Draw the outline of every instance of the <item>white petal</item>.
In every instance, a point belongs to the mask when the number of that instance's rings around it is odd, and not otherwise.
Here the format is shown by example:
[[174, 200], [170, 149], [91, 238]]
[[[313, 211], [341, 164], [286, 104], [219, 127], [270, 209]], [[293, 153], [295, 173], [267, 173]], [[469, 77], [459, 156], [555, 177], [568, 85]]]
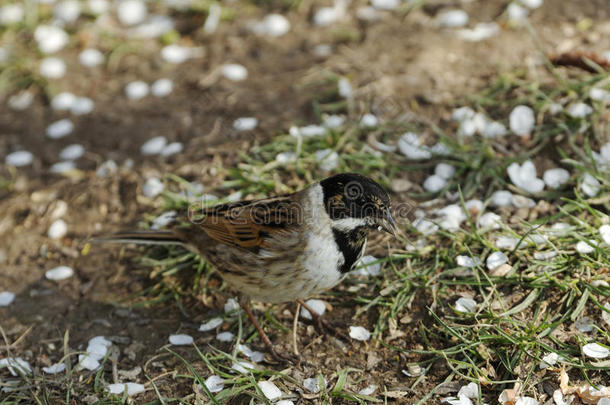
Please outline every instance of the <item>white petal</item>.
[[502, 252], [493, 252], [493, 253], [489, 255], [486, 261], [487, 269], [492, 270], [508, 262], [508, 257]]
[[156, 97], [165, 97], [169, 95], [173, 90], [173, 81], [166, 78], [162, 78], [155, 81], [151, 86], [151, 93]]
[[67, 233], [67, 224], [62, 219], [58, 219], [52, 223], [48, 230], [48, 234], [49, 238], [54, 239], [60, 239], [64, 237]]
[[282, 395], [281, 391], [273, 382], [269, 381], [259, 381], [257, 384], [267, 399], [271, 400], [271, 401], [279, 399]]
[[473, 268], [481, 264], [481, 260], [478, 258], [472, 258], [468, 256], [460, 255], [456, 257], [456, 261], [457, 265], [462, 267]]
[[258, 124], [258, 119], [254, 117], [243, 117], [236, 119], [233, 123], [233, 128], [238, 131], [248, 131], [252, 130], [256, 128]]
[[351, 272], [352, 275], [371, 276], [378, 276], [381, 272], [381, 263], [378, 262], [379, 259], [373, 256], [368, 255], [361, 258], [357, 265], [357, 269]]
[[224, 381], [220, 376], [216, 375], [212, 375], [206, 379], [204, 383], [210, 392], [215, 393], [222, 391], [224, 387]]
[[591, 253], [595, 251], [595, 246], [597, 245], [596, 241], [592, 240], [589, 240], [588, 243], [584, 241], [579, 241], [576, 245], [576, 251], [579, 253], [583, 254], [587, 254]]
[[350, 326], [349, 329], [349, 336], [354, 339], [356, 340], [363, 341], [367, 341], [371, 338], [371, 334], [366, 328], [359, 326]]
[[221, 72], [224, 77], [232, 81], [241, 81], [245, 80], [248, 76], [248, 72], [246, 68], [242, 65], [238, 64], [226, 64], [221, 67]]
[[468, 14], [462, 10], [457, 9], [455, 10], [448, 10], [443, 12], [439, 14], [438, 19], [441, 26], [454, 28], [457, 27], [462, 27], [468, 24], [469, 18]]
[[143, 193], [146, 197], [153, 198], [157, 196], [162, 193], [164, 189], [164, 185], [159, 178], [153, 177], [154, 178], [149, 178], [146, 182], [143, 187]]
[[205, 332], [216, 329], [219, 326], [224, 322], [222, 318], [216, 317], [218, 318], [213, 318], [209, 320], [205, 323], [201, 324], [199, 331]]
[[125, 93], [129, 100], [139, 100], [145, 97], [149, 94], [150, 89], [148, 84], [142, 81], [134, 81], [127, 84], [125, 88]]
[[378, 388], [377, 385], [372, 384], [362, 389], [357, 393], [361, 395], [365, 395], [369, 396], [373, 394], [377, 389]]
[[455, 307], [456, 311], [464, 313], [474, 312], [475, 311], [477, 306], [477, 302], [474, 300], [470, 298], [460, 297], [462, 298], [457, 299], [455, 303]]
[[424, 182], [423, 186], [426, 191], [435, 193], [440, 191], [445, 187], [447, 183], [445, 179], [437, 175], [432, 175], [427, 178]]
[[547, 186], [555, 189], [566, 183], [570, 179], [570, 174], [567, 170], [560, 168], [550, 169], [545, 171], [543, 175], [543, 179]]
[[3, 291], [1, 292], [0, 293], [0, 307], [5, 307], [9, 305], [14, 301], [15, 295], [14, 293], [7, 291]]
[[[317, 377], [315, 378], [308, 378], [303, 380], [303, 387], [307, 390], [313, 393], [317, 393], [320, 392], [321, 388], [319, 383], [319, 379]], [[322, 388], [326, 388], [327, 382], [325, 378], [324, 379], [324, 387]]]
[[18, 167], [26, 166], [31, 164], [33, 160], [33, 156], [31, 152], [27, 151], [18, 151], [10, 153], [6, 156], [5, 160], [6, 164], [11, 166]]
[[450, 179], [454, 175], [455, 171], [455, 167], [449, 164], [445, 163], [440, 163], [436, 165], [435, 170], [435, 175], [436, 175], [446, 180]]
[[145, 3], [139, 0], [124, 0], [119, 3], [117, 8], [117, 12], [119, 20], [122, 24], [127, 25], [135, 25], [140, 23], [144, 21], [147, 15], [147, 9]]
[[131, 396], [131, 395], [135, 395], [141, 393], [145, 391], [145, 387], [141, 384], [134, 383], [128, 382], [129, 383], [124, 383], [110, 384], [106, 387], [107, 391], [113, 394], [122, 394], [127, 388], [127, 394]]
[[229, 298], [225, 304], [224, 307], [224, 312], [227, 313], [233, 312], [239, 310], [240, 308], [240, 306], [238, 302], [233, 298]]
[[479, 395], [479, 387], [476, 383], [472, 382], [464, 386], [463, 386], [459, 389], [458, 393], [458, 397], [460, 397], [464, 396], [473, 399], [477, 399]]
[[161, 151], [160, 155], [164, 157], [166, 157], [174, 155], [179, 153], [182, 152], [183, 148], [183, 144], [179, 142], [173, 142], [169, 144]]
[[593, 112], [593, 108], [585, 103], [580, 102], [578, 103], [572, 104], [567, 110], [568, 115], [569, 115], [574, 118], [583, 118], [589, 115]]
[[83, 66], [90, 67], [94, 67], [99, 65], [104, 62], [104, 56], [98, 49], [87, 48], [82, 51], [79, 55], [79, 61]]
[[44, 372], [48, 374], [57, 374], [64, 371], [66, 367], [65, 363], [56, 363], [48, 367], [44, 367], [42, 368], [43, 372]]
[[377, 127], [379, 123], [377, 118], [375, 115], [368, 113], [370, 114], [366, 114], [361, 118], [360, 122], [360, 126], [366, 128], [370, 128]]
[[478, 219], [477, 224], [479, 227], [489, 229], [500, 229], [502, 224], [502, 220], [500, 216], [494, 213], [489, 212], [484, 214]]
[[522, 397], [517, 397], [515, 404], [516, 405], [539, 405], [539, 402], [533, 398], [525, 396], [520, 396]]
[[513, 195], [511, 192], [504, 190], [499, 190], [494, 192], [490, 198], [490, 203], [495, 206], [499, 207], [503, 207], [512, 205], [513, 201]]
[[602, 239], [606, 244], [610, 245], [610, 225], [602, 225], [599, 229], [600, 234]]
[[233, 333], [226, 331], [227, 332], [222, 332], [217, 334], [216, 339], [223, 342], [228, 342], [232, 341], [234, 337]]
[[535, 123], [535, 119], [533, 110], [527, 106], [521, 105], [514, 108], [511, 112], [509, 117], [510, 127], [511, 131], [520, 136], [527, 135], [531, 133], [534, 127]]
[[97, 370], [100, 366], [99, 360], [90, 355], [79, 355], [79, 364], [84, 368], [93, 371], [93, 370]]
[[47, 136], [52, 139], [57, 139], [62, 138], [68, 135], [73, 132], [74, 128], [74, 124], [68, 119], [62, 119], [53, 123], [47, 127], [46, 132]]
[[72, 277], [74, 273], [73, 269], [67, 266], [59, 266], [54, 268], [47, 271], [45, 275], [47, 279], [57, 281], [66, 279]]
[[153, 155], [160, 154], [167, 145], [167, 139], [163, 136], [158, 136], [150, 139], [141, 146], [140, 151], [143, 155]]
[[60, 159], [65, 160], [76, 160], [83, 156], [85, 151], [84, 147], [82, 145], [78, 144], [73, 144], [66, 147], [61, 151], [59, 155]]
[[[305, 302], [305, 303], [315, 311], [320, 316], [324, 314], [326, 310], [326, 306], [324, 302], [324, 301], [319, 300], [315, 299], [310, 299]], [[302, 307], [301, 309], [300, 316], [301, 318], [311, 320], [312, 318], [310, 312], [306, 309]]]
[[248, 374], [250, 369], [255, 369], [254, 365], [248, 362], [243, 361], [237, 362], [232, 365], [232, 369], [242, 374]]
[[584, 193], [589, 197], [595, 197], [599, 193], [600, 187], [600, 182], [594, 177], [589, 173], [585, 173], [581, 184], [581, 188]]
[[545, 369], [555, 365], [559, 359], [559, 356], [555, 351], [543, 356], [540, 366], [541, 369]]
[[173, 345], [189, 345], [193, 344], [193, 337], [189, 335], [185, 334], [175, 334], [169, 336], [169, 342]]
[[610, 356], [610, 349], [607, 348], [596, 343], [590, 343], [583, 346], [582, 351], [586, 356], [599, 359], [603, 359]]

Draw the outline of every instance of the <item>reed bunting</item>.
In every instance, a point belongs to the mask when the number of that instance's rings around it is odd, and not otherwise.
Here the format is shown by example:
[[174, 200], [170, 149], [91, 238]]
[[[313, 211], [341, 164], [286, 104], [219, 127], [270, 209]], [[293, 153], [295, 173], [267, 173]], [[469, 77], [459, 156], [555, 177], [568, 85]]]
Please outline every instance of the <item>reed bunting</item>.
[[278, 357], [271, 343], [253, 316], [248, 304], [250, 299], [273, 303], [296, 301], [302, 304], [304, 299], [334, 287], [354, 266], [365, 250], [368, 232], [375, 229], [384, 230], [395, 235], [396, 225], [390, 211], [390, 200], [386, 191], [376, 182], [364, 176], [351, 173], [344, 173], [327, 178], [295, 193], [264, 199], [235, 202], [208, 207], [190, 207], [188, 211], [176, 215], [167, 230], [122, 232], [98, 240], [108, 242], [155, 244], [179, 244], [202, 256], [215, 266], [222, 278], [241, 294], [240, 303], [272, 353]]

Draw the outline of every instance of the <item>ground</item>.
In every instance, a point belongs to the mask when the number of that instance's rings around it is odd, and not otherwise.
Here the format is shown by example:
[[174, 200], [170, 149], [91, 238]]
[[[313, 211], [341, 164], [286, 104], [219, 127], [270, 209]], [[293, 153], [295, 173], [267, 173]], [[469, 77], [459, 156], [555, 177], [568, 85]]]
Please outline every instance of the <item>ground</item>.
[[[0, 383], [6, 403], [206, 403], [210, 402], [257, 403], [268, 401], [255, 382], [271, 379], [294, 403], [331, 403], [396, 401], [402, 403], [438, 403], [471, 381], [479, 384], [482, 402], [497, 403], [501, 391], [516, 388], [516, 394], [550, 402], [563, 369], [574, 384], [610, 385], [608, 362], [585, 357], [578, 348], [591, 341], [610, 345], [607, 328], [609, 249], [602, 244], [588, 257], [574, 250], [577, 241], [600, 238], [597, 230], [608, 221], [608, 173], [591, 165], [591, 155], [610, 140], [609, 102], [590, 103], [588, 90], [595, 85], [608, 89], [608, 73], [552, 66], [545, 57], [580, 50], [597, 56], [610, 49], [610, 11], [605, 0], [547, 0], [521, 25], [507, 19], [507, 1], [411, 1], [392, 11], [382, 11], [375, 22], [356, 18], [356, 9], [367, 2], [353, 1], [343, 19], [325, 28], [311, 23], [322, 2], [263, 1], [223, 3], [223, 18], [215, 34], [204, 34], [201, 28], [208, 14], [208, 1], [178, 11], [153, 1], [151, 9], [172, 16], [176, 30], [158, 40], [128, 40], [110, 23], [116, 35], [101, 35], [88, 15], [67, 27], [72, 43], [58, 54], [69, 65], [65, 77], [50, 80], [38, 75], [32, 23], [2, 29], [2, 42], [14, 52], [0, 74], [0, 155], [23, 149], [34, 153], [33, 163], [23, 168], [0, 164], [0, 290], [16, 293], [14, 302], [0, 310], [1, 358], [22, 357], [33, 367], [33, 374], [17, 377], [0, 367]], [[339, 152], [339, 165], [332, 172], [355, 170], [374, 177], [390, 189], [393, 204], [407, 208], [400, 220], [403, 234], [397, 239], [373, 234], [367, 253], [381, 259], [381, 276], [350, 276], [339, 286], [318, 298], [328, 303], [327, 318], [347, 332], [350, 325], [362, 325], [374, 334], [367, 342], [319, 335], [307, 320], [296, 325], [301, 364], [261, 363], [255, 373], [242, 375], [231, 370], [234, 355], [243, 360], [233, 343], [216, 341], [214, 332], [198, 332], [199, 324], [219, 315], [226, 319], [219, 329], [232, 332], [254, 349], [265, 349], [247, 319], [224, 314], [223, 305], [235, 294], [209, 266], [182, 251], [160, 247], [146, 249], [88, 244], [89, 237], [149, 223], [160, 213], [183, 203], [177, 191], [185, 190], [185, 181], [203, 184], [203, 192], [225, 197], [239, 191], [244, 199], [293, 191], [329, 174], [318, 168], [313, 152], [329, 147]], [[476, 212], [459, 228], [426, 235], [410, 222], [422, 212], [475, 198], [487, 201], [494, 191], [507, 188], [522, 195], [505, 174], [509, 162], [533, 159], [540, 176], [546, 168], [562, 165], [573, 173], [568, 187], [534, 195], [535, 208], [496, 208], [511, 235], [524, 238], [540, 226], [570, 222], [570, 233], [552, 240], [558, 258], [539, 258], [531, 250], [507, 249], [512, 271], [501, 276], [489, 275], [484, 258], [496, 249], [493, 234], [476, 228]], [[510, 134], [501, 139], [464, 141], [451, 117], [454, 108], [467, 105], [508, 126], [508, 114], [517, 103], [535, 108], [538, 129], [531, 139]], [[413, 161], [398, 153], [373, 154], [374, 139], [394, 145], [404, 131], [416, 131], [429, 146], [442, 138], [451, 148], [451, 155]], [[294, 352], [292, 330], [296, 304], [253, 305], [278, 349]], [[469, 25], [497, 20], [501, 32], [481, 42], [467, 42], [453, 29], [438, 27], [439, 14], [451, 8], [462, 8], [470, 17]], [[153, 81], [161, 77], [172, 78], [175, 90], [168, 97], [128, 100], [122, 89], [133, 80]], [[288, 134], [290, 126], [316, 124], [333, 112], [347, 118], [344, 125], [302, 145]], [[77, 357], [93, 336], [104, 336], [114, 344], [99, 371], [79, 370]], [[94, 111], [79, 117], [52, 110], [49, 100], [62, 90], [94, 99]], [[284, 14], [292, 24], [289, 32], [278, 38], [254, 35], [248, 24], [272, 12]], [[438, 162], [451, 163], [458, 170], [443, 193], [428, 192], [420, 186]], [[62, 175], [48, 172], [62, 148], [77, 142], [87, 150], [75, 169]], [[166, 158], [141, 155], [140, 146], [157, 135], [184, 144], [183, 152]], [[203, 55], [174, 66], [158, 57], [163, 43], [203, 47]], [[595, 112], [583, 121], [549, 113], [550, 103], [571, 104], [581, 99], [594, 105]], [[106, 62], [94, 70], [78, 65], [78, 52], [86, 46], [105, 50]], [[56, 141], [43, 135], [48, 124], [67, 117], [75, 123], [75, 133]], [[130, 397], [106, 393], [107, 383], [134, 382], [145, 384], [146, 392]], [[235, 83], [218, 75], [223, 63], [240, 63], [248, 69], [248, 79]], [[9, 107], [9, 98], [26, 88], [35, 95], [32, 105], [22, 112]], [[601, 190], [595, 198], [578, 192], [585, 171], [601, 180]], [[142, 194], [146, 178], [163, 178], [165, 193], [152, 199]], [[47, 280], [44, 272], [61, 264], [72, 267], [76, 275], [62, 281]], [[214, 373], [226, 379], [225, 389], [213, 397], [200, 383]], [[58, 240], [47, 237], [48, 226], [61, 216], [68, 225], [68, 235]], [[454, 308], [459, 297], [475, 298], [481, 308], [466, 316]], [[235, 118], [252, 116], [260, 120], [256, 130], [239, 132], [232, 126]], [[274, 163], [277, 152], [301, 150], [299, 162], [284, 166]], [[540, 358], [553, 351], [569, 360], [549, 369], [540, 369]], [[457, 254], [483, 258], [483, 265], [471, 270], [455, 263]], [[326, 378], [328, 386], [315, 394], [303, 388], [304, 378]], [[185, 333], [194, 337], [196, 346], [170, 346], [168, 336]], [[377, 129], [362, 129], [358, 123], [364, 113], [374, 113], [382, 123]], [[354, 94], [346, 99], [336, 92], [339, 78], [348, 78]], [[69, 364], [67, 373], [44, 374], [41, 368], [59, 362]], [[118, 170], [102, 177], [95, 171], [110, 158], [118, 164]], [[585, 316], [596, 325], [593, 332], [582, 332], [574, 323]], [[315, 53], [318, 44], [331, 44], [330, 55]], [[370, 384], [379, 387], [368, 396], [357, 393]], [[51, 13], [43, 7], [40, 20]]]

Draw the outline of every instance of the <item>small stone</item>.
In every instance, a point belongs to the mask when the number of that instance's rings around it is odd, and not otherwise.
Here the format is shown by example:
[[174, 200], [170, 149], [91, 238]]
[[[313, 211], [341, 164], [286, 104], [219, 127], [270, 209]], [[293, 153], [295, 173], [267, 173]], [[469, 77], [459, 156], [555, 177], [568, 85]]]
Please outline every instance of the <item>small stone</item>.
[[496, 277], [504, 277], [508, 274], [513, 270], [512, 266], [506, 263], [497, 267], [492, 270], [491, 269], [489, 275]]
[[45, 272], [45, 276], [48, 280], [58, 281], [66, 279], [72, 277], [74, 273], [73, 269], [67, 266], [59, 266], [49, 270]]

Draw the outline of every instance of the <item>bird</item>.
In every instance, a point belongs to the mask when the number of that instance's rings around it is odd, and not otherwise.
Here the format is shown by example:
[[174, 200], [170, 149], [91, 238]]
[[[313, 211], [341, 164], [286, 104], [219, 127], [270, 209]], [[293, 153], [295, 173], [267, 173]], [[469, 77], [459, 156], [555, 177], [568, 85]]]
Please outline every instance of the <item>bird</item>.
[[333, 288], [352, 270], [365, 251], [369, 232], [376, 230], [384, 231], [396, 236], [397, 226], [392, 215], [389, 195], [381, 185], [366, 176], [354, 173], [341, 173], [324, 179], [294, 193], [261, 199], [232, 202], [212, 206], [192, 205], [182, 212], [176, 213], [164, 230], [122, 231], [106, 237], [97, 238], [95, 242], [109, 242], [151, 244], [179, 244], [203, 257], [216, 268], [220, 276], [240, 294], [239, 302], [274, 357], [285, 360], [285, 356], [278, 354], [250, 309], [250, 300], [277, 303], [296, 301], [305, 307], [319, 321], [315, 312], [305, 304], [304, 299]]

